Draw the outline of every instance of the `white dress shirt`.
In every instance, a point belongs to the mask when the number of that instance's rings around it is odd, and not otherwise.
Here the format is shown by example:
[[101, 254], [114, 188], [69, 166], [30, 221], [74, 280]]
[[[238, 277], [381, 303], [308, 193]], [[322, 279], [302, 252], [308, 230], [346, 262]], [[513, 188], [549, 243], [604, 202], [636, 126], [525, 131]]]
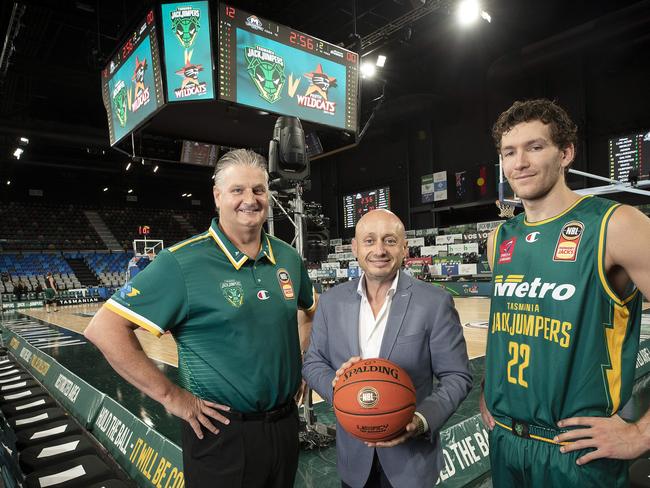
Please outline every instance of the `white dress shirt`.
[[360, 354], [362, 359], [374, 358], [378, 357], [388, 318], [393, 297], [395, 293], [399, 277], [399, 273], [397, 273], [390, 287], [387, 291], [385, 300], [376, 318], [367, 297], [365, 281], [365, 275], [362, 275], [358, 285], [357, 292], [361, 297], [358, 328], [359, 338]]
[[[379, 357], [381, 345], [385, 331], [392, 301], [396, 290], [399, 277], [399, 271], [386, 293], [386, 298], [376, 318], [367, 298], [364, 273], [360, 278], [357, 290], [357, 292], [361, 297], [358, 328], [360, 353], [362, 359], [374, 358]], [[422, 420], [424, 427], [424, 432], [428, 432], [428, 424], [425, 417], [418, 412], [414, 413]]]

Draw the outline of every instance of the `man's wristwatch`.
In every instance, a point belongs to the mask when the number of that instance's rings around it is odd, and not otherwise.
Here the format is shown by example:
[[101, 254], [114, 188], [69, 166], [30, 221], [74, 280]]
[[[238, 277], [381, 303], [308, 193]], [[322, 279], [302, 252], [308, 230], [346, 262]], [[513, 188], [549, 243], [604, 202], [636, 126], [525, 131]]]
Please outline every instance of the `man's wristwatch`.
[[413, 432], [414, 437], [418, 437], [424, 434], [425, 432], [425, 428], [424, 424], [422, 420], [418, 415], [414, 415], [413, 419], [416, 426], [416, 430], [414, 431]]

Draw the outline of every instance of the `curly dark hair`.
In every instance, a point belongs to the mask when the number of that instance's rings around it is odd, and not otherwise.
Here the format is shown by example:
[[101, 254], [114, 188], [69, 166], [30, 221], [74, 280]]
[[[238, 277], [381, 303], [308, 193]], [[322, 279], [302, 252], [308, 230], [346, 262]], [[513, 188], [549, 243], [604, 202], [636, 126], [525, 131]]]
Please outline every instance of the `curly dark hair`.
[[564, 109], [554, 102], [547, 99], [536, 99], [524, 101], [517, 101], [499, 116], [492, 129], [492, 134], [497, 150], [500, 150], [502, 135], [520, 123], [538, 120], [550, 126], [551, 138], [553, 143], [561, 149], [565, 149], [572, 144], [576, 147], [577, 141], [577, 127]]

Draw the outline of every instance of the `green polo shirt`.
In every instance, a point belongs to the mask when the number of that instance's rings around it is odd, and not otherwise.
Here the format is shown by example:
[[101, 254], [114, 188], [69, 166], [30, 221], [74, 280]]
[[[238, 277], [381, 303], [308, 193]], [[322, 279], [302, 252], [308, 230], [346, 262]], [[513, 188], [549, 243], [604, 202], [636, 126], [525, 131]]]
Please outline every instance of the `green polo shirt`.
[[284, 242], [262, 232], [261, 250], [254, 261], [235, 247], [219, 228], [215, 218], [208, 231], [163, 250], [154, 261], [108, 300], [105, 307], [159, 336], [170, 329], [178, 345], [180, 385], [201, 398], [230, 406], [237, 411], [252, 412], [271, 410], [288, 401], [299, 388], [301, 364], [297, 322], [297, 308], [311, 310], [315, 307], [314, 292], [303, 262], [296, 250]]

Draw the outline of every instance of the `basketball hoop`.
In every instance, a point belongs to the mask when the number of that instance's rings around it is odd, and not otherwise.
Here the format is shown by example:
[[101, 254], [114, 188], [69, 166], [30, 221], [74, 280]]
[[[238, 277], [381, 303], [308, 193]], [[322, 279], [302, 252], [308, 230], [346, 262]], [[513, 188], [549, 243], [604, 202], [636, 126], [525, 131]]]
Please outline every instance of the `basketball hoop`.
[[495, 200], [495, 204], [499, 210], [499, 217], [509, 219], [514, 217], [515, 207], [514, 205], [503, 202], [499, 200]]

